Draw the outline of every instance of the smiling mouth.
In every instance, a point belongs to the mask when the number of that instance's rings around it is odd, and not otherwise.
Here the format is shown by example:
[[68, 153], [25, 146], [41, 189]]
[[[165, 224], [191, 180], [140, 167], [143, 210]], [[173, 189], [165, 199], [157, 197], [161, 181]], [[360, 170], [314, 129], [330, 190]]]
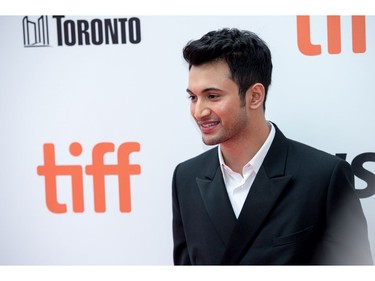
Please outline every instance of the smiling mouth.
[[203, 133], [207, 133], [213, 130], [220, 122], [218, 121], [213, 121], [209, 122], [202, 122], [198, 124], [201, 129], [201, 130]]
[[200, 125], [204, 128], [207, 128], [215, 126], [220, 122], [213, 122], [211, 123], [206, 124], [202, 124]]

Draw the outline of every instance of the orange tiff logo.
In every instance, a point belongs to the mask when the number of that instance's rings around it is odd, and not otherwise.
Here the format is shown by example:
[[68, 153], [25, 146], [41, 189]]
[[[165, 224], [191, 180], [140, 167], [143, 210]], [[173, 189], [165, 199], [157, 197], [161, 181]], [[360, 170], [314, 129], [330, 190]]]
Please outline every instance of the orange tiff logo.
[[[311, 43], [310, 16], [297, 16], [297, 33], [298, 47], [301, 53], [305, 55], [312, 56], [320, 55], [322, 53], [322, 49], [321, 45]], [[341, 54], [341, 16], [327, 16], [327, 48], [329, 54]], [[364, 53], [366, 50], [366, 20], [365, 16], [351, 16], [352, 36], [352, 49], [354, 53]]]
[[[142, 172], [139, 164], [129, 164], [129, 157], [130, 153], [140, 151], [140, 144], [136, 142], [129, 142], [121, 144], [117, 151], [117, 164], [104, 164], [104, 154], [115, 151], [115, 147], [113, 143], [102, 142], [95, 145], [92, 151], [92, 163], [85, 166], [85, 173], [93, 178], [94, 208], [96, 212], [106, 212], [105, 179], [105, 175], [114, 175], [118, 177], [119, 199], [120, 212], [131, 212], [131, 202], [130, 179], [130, 175], [138, 175]], [[37, 174], [45, 177], [45, 188], [47, 208], [54, 213], [67, 213], [67, 206], [58, 202], [57, 193], [57, 176], [70, 176], [71, 178], [73, 211], [77, 213], [84, 212], [83, 166], [79, 165], [56, 165], [54, 144], [50, 143], [46, 143], [43, 147], [44, 155], [44, 164], [37, 167]], [[70, 145], [69, 150], [70, 154], [75, 157], [81, 155], [82, 151], [81, 143], [75, 142]]]

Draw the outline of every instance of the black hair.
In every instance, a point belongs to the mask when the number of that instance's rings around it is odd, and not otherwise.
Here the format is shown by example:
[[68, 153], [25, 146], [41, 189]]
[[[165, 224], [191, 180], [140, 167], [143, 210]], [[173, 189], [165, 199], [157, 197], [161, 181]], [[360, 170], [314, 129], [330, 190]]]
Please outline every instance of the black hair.
[[183, 48], [183, 56], [189, 65], [189, 70], [193, 65], [198, 66], [203, 64], [220, 60], [224, 60], [228, 65], [231, 73], [231, 79], [239, 86], [239, 95], [243, 103], [245, 99], [246, 92], [250, 87], [256, 83], [262, 83], [265, 89], [265, 100], [263, 105], [264, 109], [268, 90], [271, 83], [272, 67], [271, 53], [267, 45], [259, 36], [252, 32], [233, 28], [227, 28], [216, 31], [209, 32], [199, 39], [190, 42]]

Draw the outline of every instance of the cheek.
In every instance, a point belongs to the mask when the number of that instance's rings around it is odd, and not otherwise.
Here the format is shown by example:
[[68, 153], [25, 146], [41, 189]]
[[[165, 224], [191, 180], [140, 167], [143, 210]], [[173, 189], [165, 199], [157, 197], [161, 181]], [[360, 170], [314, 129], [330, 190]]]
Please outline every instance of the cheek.
[[218, 116], [223, 119], [230, 119], [232, 115], [236, 113], [239, 109], [238, 108], [233, 106], [231, 103], [227, 102], [228, 103], [224, 103], [216, 104], [215, 107], [211, 108], [213, 115], [214, 113], [217, 117]]
[[191, 103], [190, 106], [190, 113], [193, 117], [194, 116], [195, 108], [194, 104]]
[[193, 115], [194, 113], [194, 105], [192, 104], [190, 104], [190, 114]]
[[226, 107], [224, 107], [217, 110], [217, 114], [225, 125], [231, 127], [242, 121], [247, 119], [247, 116], [245, 107], [240, 107], [236, 105], [229, 105]]

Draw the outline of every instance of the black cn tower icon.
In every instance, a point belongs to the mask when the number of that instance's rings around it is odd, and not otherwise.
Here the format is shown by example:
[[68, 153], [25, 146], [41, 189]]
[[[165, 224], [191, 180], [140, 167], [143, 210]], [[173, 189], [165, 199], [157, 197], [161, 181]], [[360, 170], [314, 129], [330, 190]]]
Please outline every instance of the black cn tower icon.
[[49, 45], [49, 38], [48, 21], [48, 17], [46, 16], [41, 16], [32, 22], [27, 15], [23, 19], [23, 30], [24, 46], [27, 47], [48, 47]]

